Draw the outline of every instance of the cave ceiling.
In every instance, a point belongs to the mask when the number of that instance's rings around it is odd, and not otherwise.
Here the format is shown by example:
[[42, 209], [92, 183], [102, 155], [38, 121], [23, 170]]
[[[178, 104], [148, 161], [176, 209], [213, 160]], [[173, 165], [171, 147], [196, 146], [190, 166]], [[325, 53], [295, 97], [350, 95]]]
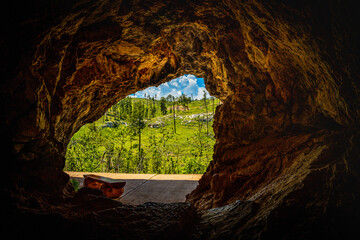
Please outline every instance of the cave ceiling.
[[[338, 208], [348, 217], [350, 207], [358, 211], [359, 192], [354, 186], [359, 183], [359, 166], [357, 162], [359, 137], [357, 132], [359, 119], [359, 17], [350, 1], [268, 1], [156, 1], [127, 1], [101, 0], [97, 1], [36, 1], [32, 4], [25, 3], [20, 8], [13, 2], [8, 9], [13, 14], [4, 28], [8, 33], [1, 37], [2, 69], [4, 79], [1, 83], [1, 106], [4, 111], [1, 134], [6, 137], [3, 150], [10, 156], [5, 166], [9, 169], [6, 191], [16, 198], [19, 206], [28, 204], [28, 198], [41, 199], [41, 207], [45, 201], [56, 202], [74, 195], [69, 189], [68, 176], [62, 172], [66, 147], [71, 137], [82, 125], [94, 121], [104, 114], [109, 107], [128, 95], [151, 86], [156, 86], [185, 74], [192, 74], [204, 78], [207, 90], [224, 103], [216, 109], [214, 128], [216, 141], [214, 158], [200, 182], [198, 188], [188, 196], [188, 201], [200, 211], [235, 203], [230, 209], [243, 211], [239, 218], [229, 218], [225, 213], [229, 207], [221, 209], [219, 214], [242, 225], [234, 232], [248, 236], [246, 231], [261, 231], [263, 235], [252, 235], [257, 239], [275, 236], [285, 223], [306, 239], [307, 233], [313, 230], [303, 222], [320, 223], [325, 216], [335, 220]], [[200, 228], [208, 229], [217, 212], [203, 213]], [[292, 220], [287, 223], [282, 218], [286, 214]], [[240, 205], [237, 200], [249, 202]], [[56, 201], [49, 195], [60, 197]], [[151, 205], [148, 209], [161, 209]], [[141, 207], [131, 210], [141, 212]], [[292, 235], [284, 230], [284, 236]], [[196, 214], [188, 209], [190, 215]]]

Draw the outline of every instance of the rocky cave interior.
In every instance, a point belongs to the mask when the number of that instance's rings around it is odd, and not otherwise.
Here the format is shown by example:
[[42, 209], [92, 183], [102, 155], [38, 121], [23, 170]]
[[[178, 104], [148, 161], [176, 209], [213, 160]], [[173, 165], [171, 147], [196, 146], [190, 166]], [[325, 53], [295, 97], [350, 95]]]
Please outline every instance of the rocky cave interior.
[[[221, 1], [150, 0], [39, 1], [13, 1], [4, 9], [8, 14], [2, 14], [1, 59], [1, 98], [2, 120], [1, 129], [3, 156], [2, 191], [7, 201], [3, 206], [8, 230], [14, 237], [61, 238], [78, 237], [94, 239], [316, 239], [349, 238], [359, 233], [360, 217], [359, 106], [360, 96], [359, 65], [360, 20], [355, 1], [300, 1], [225, 0]], [[128, 95], [150, 86], [155, 86], [185, 74], [193, 74], [204, 79], [208, 91], [224, 103], [216, 109], [214, 128], [216, 141], [213, 160], [194, 191], [188, 195], [186, 203], [167, 204], [151, 203], [135, 206], [128, 206], [101, 196], [97, 191], [83, 190], [76, 193], [69, 182], [69, 176], [63, 172], [66, 147], [72, 135], [84, 124], [96, 120], [113, 104]]]

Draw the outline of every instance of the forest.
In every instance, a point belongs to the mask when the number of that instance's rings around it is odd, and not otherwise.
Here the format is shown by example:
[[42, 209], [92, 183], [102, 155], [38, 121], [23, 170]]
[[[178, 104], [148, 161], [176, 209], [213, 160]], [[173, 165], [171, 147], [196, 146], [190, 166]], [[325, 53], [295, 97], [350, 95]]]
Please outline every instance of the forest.
[[69, 171], [100, 172], [129, 173], [185, 174], [198, 173], [204, 173], [212, 158], [215, 140], [212, 125], [216, 106], [220, 104], [219, 100], [213, 97], [207, 98], [205, 92], [202, 100], [193, 100], [184, 94], [176, 98], [171, 94], [156, 101], [156, 96], [146, 96], [142, 98], [126, 97], [113, 106], [97, 121], [84, 125], [72, 138], [67, 147], [65, 166], [64, 170]]

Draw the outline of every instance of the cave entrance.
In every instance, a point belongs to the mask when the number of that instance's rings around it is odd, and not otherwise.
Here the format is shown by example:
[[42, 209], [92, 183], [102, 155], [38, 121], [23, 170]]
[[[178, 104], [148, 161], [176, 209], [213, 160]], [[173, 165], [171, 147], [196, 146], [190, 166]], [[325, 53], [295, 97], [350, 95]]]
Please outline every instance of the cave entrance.
[[[73, 136], [68, 145], [64, 170], [69, 173], [76, 188], [83, 186], [83, 173], [96, 172], [100, 175], [124, 180], [128, 182], [122, 197], [124, 202], [139, 204], [149, 201], [171, 202], [185, 201], [185, 196], [197, 187], [197, 182], [205, 171], [212, 158], [215, 140], [212, 126], [215, 110], [220, 101], [209, 94], [205, 87], [204, 80], [193, 75], [184, 75], [155, 87], [151, 87], [126, 97], [109, 108], [104, 115], [94, 122], [85, 125]], [[158, 192], [158, 188], [164, 189], [165, 185], [172, 194]]]

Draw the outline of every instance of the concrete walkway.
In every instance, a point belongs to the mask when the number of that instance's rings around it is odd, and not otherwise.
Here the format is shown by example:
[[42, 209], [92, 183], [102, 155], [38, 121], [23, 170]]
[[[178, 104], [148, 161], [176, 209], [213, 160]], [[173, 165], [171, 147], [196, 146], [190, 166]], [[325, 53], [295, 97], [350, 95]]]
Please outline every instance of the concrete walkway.
[[158, 202], [163, 203], [184, 202], [187, 194], [188, 194], [196, 188], [198, 184], [198, 180], [201, 178], [202, 174], [131, 174], [109, 173], [98, 173], [76, 172], [65, 172], [70, 175], [70, 177], [80, 181], [80, 187], [83, 187], [83, 174], [92, 174], [126, 181], [126, 184], [124, 188], [124, 192], [119, 199], [122, 203], [133, 205], [142, 204], [146, 202]]

